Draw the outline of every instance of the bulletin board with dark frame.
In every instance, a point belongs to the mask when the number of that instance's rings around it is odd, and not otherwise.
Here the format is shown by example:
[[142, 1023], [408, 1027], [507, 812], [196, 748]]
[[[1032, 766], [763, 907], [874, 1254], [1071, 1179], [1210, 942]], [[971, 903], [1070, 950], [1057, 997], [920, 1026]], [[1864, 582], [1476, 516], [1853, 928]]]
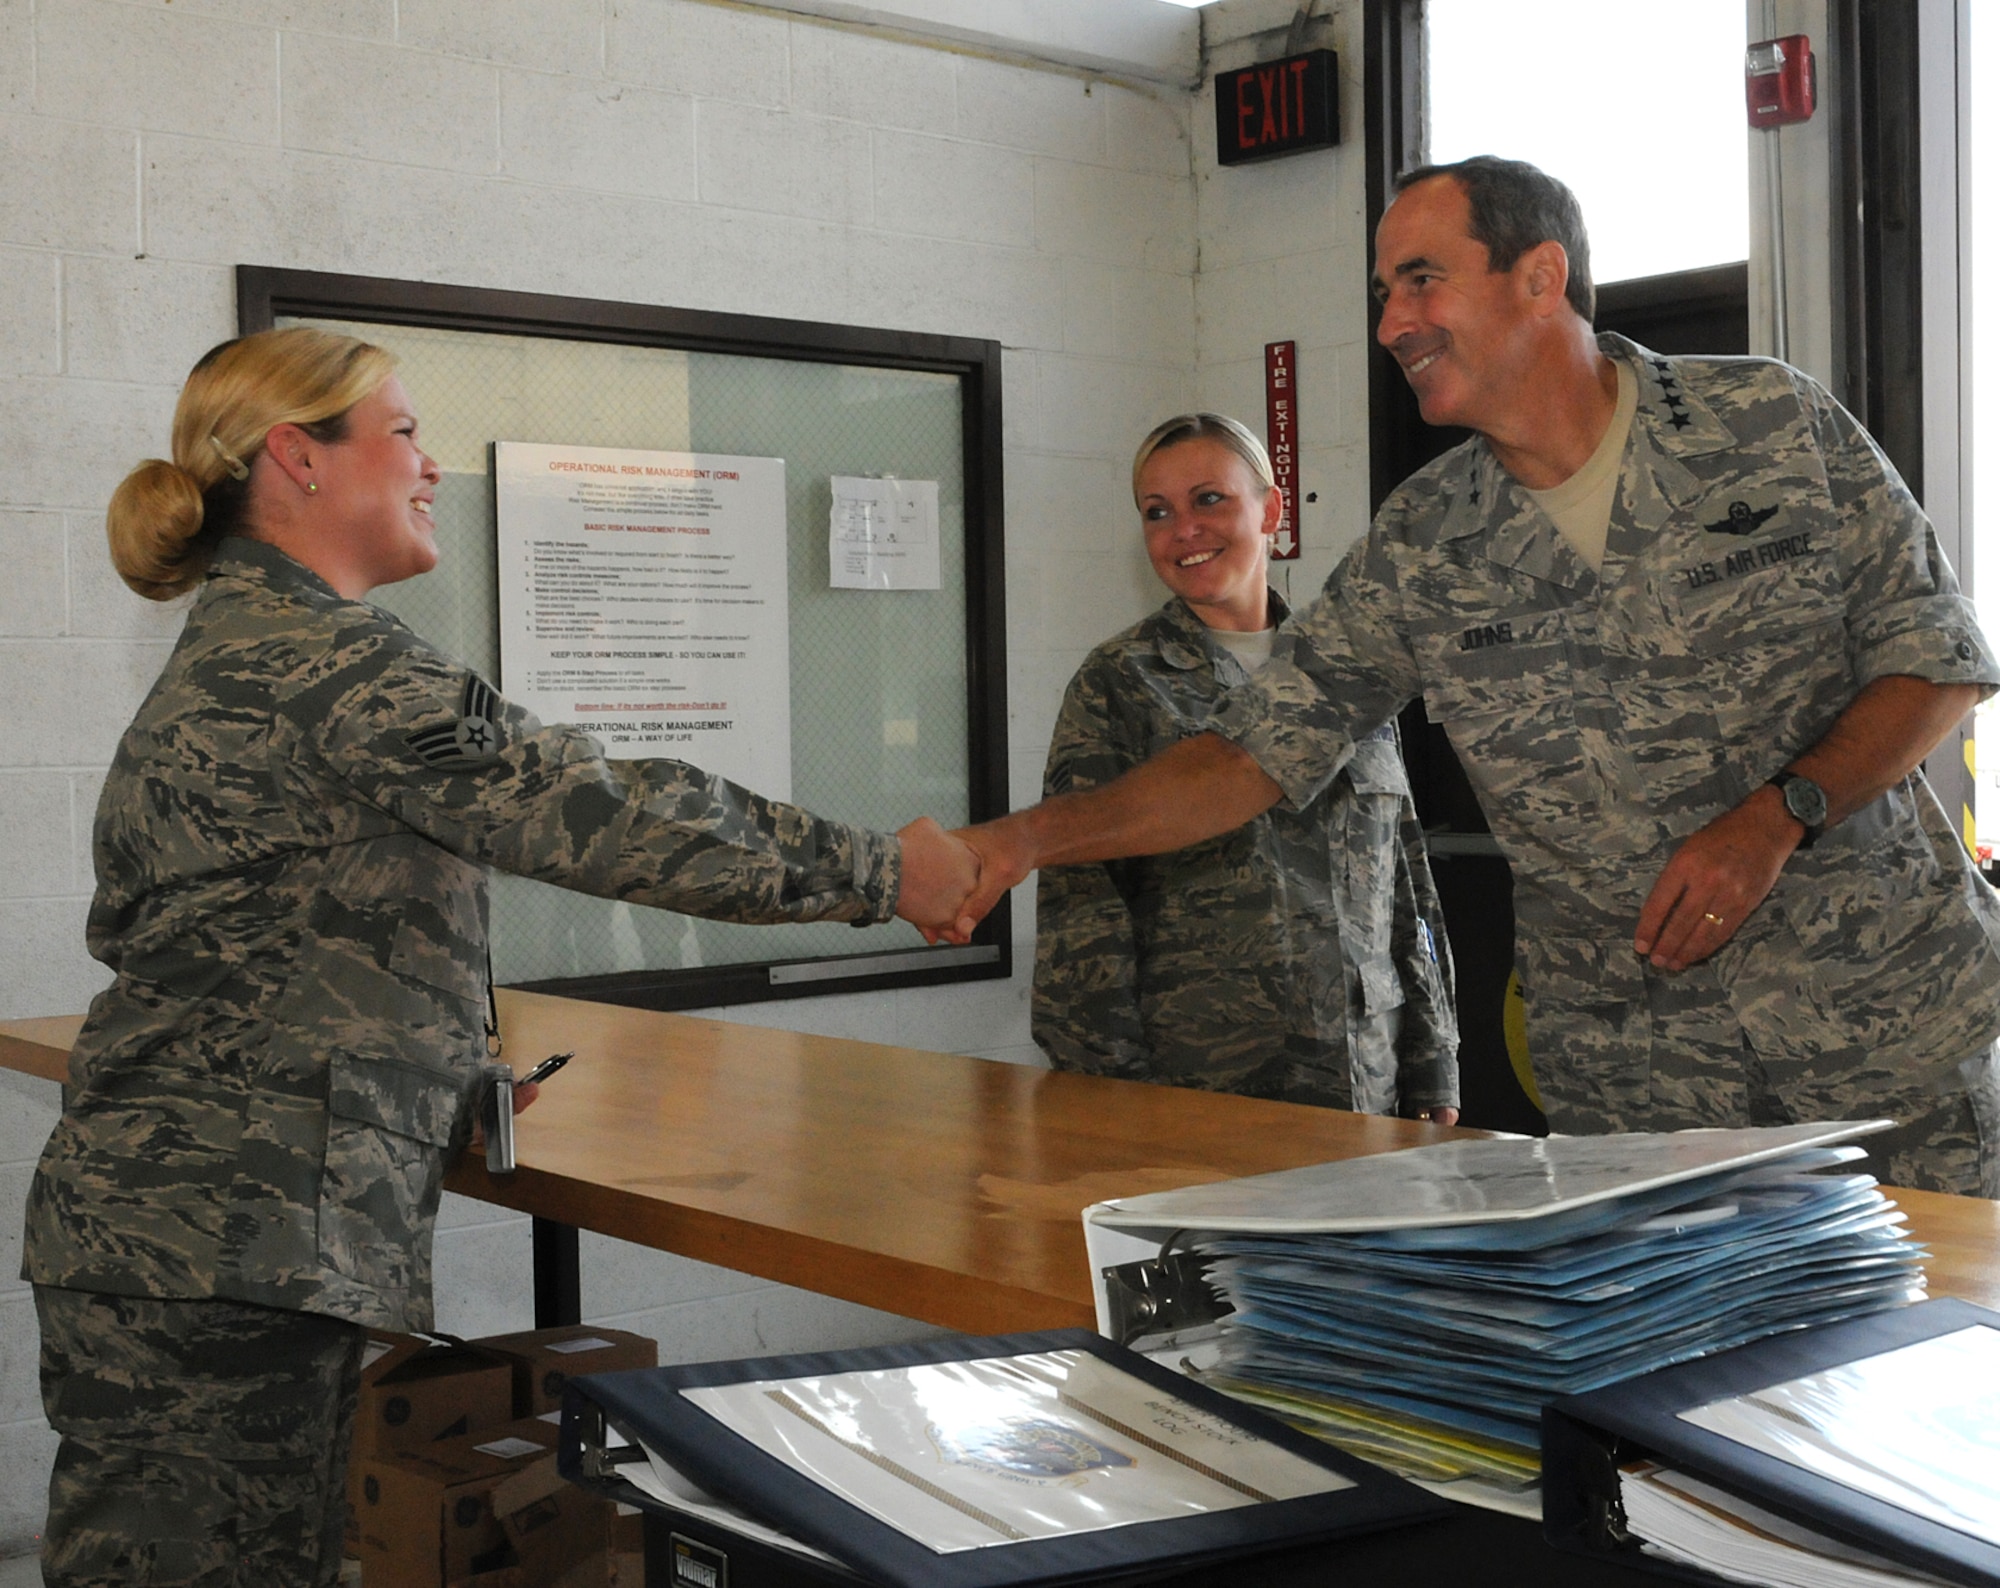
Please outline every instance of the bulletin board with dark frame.
[[[845, 810], [815, 803], [813, 778], [801, 775], [834, 712], [794, 708], [795, 799], [838, 819], [889, 829], [922, 814], [976, 823], [1008, 809], [1000, 345], [994, 341], [327, 273], [238, 266], [238, 327], [245, 333], [302, 321], [345, 329], [404, 354], [445, 344], [486, 353], [467, 368], [490, 373], [494, 348], [519, 347], [539, 356], [573, 349], [586, 362], [610, 357], [711, 374], [707, 386], [732, 393], [694, 451], [783, 456], [770, 437], [799, 407], [859, 393], [802, 452], [818, 451], [818, 467], [787, 470], [793, 563], [824, 553], [826, 521], [816, 495], [827, 473], [894, 473], [910, 416], [925, 415], [934, 450], [928, 473], [943, 474], [941, 592], [836, 592], [878, 605], [846, 608], [829, 631], [810, 567], [793, 578], [794, 679], [809, 691], [855, 658], [832, 697], [884, 723], [883, 742], [908, 742], [924, 729], [928, 770], [896, 786], [896, 809]], [[694, 950], [695, 961], [549, 975], [509, 974], [509, 919], [550, 907], [519, 896], [544, 885], [498, 877], [494, 905], [496, 979], [525, 989], [665, 1011], [1006, 977], [1012, 972], [1010, 907], [1004, 898], [966, 946], [872, 948], [844, 926], [734, 927]], [[433, 633], [385, 589], [376, 598], [476, 667], [498, 656], [497, 576], [468, 539], [432, 574], [408, 587], [430, 586], [443, 633]], [[559, 436], [511, 433], [525, 422], [489, 379], [467, 380], [456, 394], [423, 389], [411, 378], [425, 433], [503, 440], [635, 445], [630, 428], [601, 443], [588, 427]], [[887, 704], [904, 671], [896, 632], [851, 646], [840, 640], [855, 614], [900, 616], [902, 647], [944, 648], [941, 669], [911, 703]], [[822, 610], [819, 658], [798, 655], [800, 591]], [[660, 911], [637, 911], [648, 933], [669, 920], [684, 939], [717, 929]], [[490, 495], [459, 510], [469, 536], [482, 511], [487, 547], [493, 538]], [[700, 378], [689, 377], [678, 400], [700, 407]], [[741, 416], [746, 440], [733, 442], [732, 416]], [[935, 760], [944, 738], [954, 739], [946, 764]], [[630, 918], [610, 935], [635, 938]], [[906, 604], [915, 593], [931, 597], [929, 608]], [[841, 750], [861, 734], [838, 733]]]

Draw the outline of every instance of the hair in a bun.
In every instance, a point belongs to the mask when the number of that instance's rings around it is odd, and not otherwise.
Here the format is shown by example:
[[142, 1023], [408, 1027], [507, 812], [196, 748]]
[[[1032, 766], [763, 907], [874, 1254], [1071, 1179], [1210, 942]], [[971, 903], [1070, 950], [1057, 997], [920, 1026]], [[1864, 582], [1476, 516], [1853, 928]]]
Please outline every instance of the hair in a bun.
[[137, 466], [115, 490], [106, 516], [113, 565], [130, 588], [152, 600], [169, 600], [199, 584], [222, 537], [247, 526], [255, 462], [272, 427], [296, 423], [324, 443], [344, 437], [347, 413], [381, 386], [394, 370], [393, 354], [366, 342], [304, 326], [253, 334], [218, 345], [197, 362], [179, 397], [172, 430], [172, 461], [151, 458]]
[[213, 539], [204, 535], [204, 505], [199, 485], [191, 475], [169, 462], [155, 458], [139, 464], [116, 489], [106, 515], [113, 562], [127, 585], [152, 600], [167, 600], [195, 584], [207, 560], [204, 554], [197, 562], [192, 553], [195, 544]]

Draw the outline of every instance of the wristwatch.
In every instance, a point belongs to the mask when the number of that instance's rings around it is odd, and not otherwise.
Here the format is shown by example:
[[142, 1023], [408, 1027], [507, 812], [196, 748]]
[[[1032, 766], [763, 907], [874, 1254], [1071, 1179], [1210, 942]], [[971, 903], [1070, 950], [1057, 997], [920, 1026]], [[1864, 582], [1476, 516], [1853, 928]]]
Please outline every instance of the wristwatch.
[[1780, 791], [1787, 812], [1805, 828], [1804, 835], [1798, 847], [1802, 849], [1810, 848], [1824, 830], [1828, 814], [1828, 803], [1824, 790], [1810, 778], [1790, 771], [1782, 771], [1766, 781]]

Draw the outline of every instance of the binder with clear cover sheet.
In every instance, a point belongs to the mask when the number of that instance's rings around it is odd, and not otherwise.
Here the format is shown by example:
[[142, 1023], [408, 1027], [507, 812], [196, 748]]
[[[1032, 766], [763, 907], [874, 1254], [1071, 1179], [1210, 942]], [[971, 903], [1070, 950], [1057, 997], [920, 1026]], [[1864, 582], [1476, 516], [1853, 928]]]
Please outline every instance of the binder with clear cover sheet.
[[983, 1338], [955, 1337], [859, 1350], [593, 1375], [571, 1380], [565, 1391], [560, 1467], [565, 1476], [651, 1510], [697, 1549], [718, 1556], [736, 1552], [731, 1533], [682, 1525], [681, 1508], [628, 1485], [659, 1458], [697, 1485], [795, 1541], [789, 1554], [749, 1538], [733, 1575], [726, 1560], [705, 1563], [735, 1584], [860, 1581], [892, 1588], [1015, 1588], [1134, 1581], [1444, 1515], [1449, 1507], [1415, 1487], [1082, 1329]]
[[1946, 1582], [2000, 1588], [2000, 1378], [1965, 1367], [2000, 1359], [2000, 1314], [1958, 1300], [1933, 1300], [1851, 1321], [1767, 1338], [1731, 1351], [1651, 1372], [1584, 1395], [1557, 1399], [1543, 1413], [1544, 1533], [1551, 1544], [1692, 1581], [1716, 1579], [1643, 1553], [1626, 1528], [1620, 1502], [1621, 1470], [1641, 1461], [1656, 1463], [1828, 1538]]

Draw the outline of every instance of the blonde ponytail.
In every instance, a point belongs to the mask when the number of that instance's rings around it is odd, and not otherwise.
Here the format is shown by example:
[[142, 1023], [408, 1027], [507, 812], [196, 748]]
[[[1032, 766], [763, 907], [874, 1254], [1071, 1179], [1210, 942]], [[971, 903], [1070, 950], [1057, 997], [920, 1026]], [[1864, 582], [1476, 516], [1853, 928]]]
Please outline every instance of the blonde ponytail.
[[370, 343], [306, 327], [293, 327], [234, 339], [213, 349], [194, 366], [177, 403], [172, 433], [172, 461], [149, 459], [137, 466], [115, 490], [105, 520], [113, 565], [129, 587], [149, 599], [166, 601], [194, 587], [203, 578], [218, 542], [231, 532], [251, 527], [257, 488], [253, 466], [272, 427], [294, 423], [328, 444], [344, 437], [347, 413], [393, 374], [394, 356]]

